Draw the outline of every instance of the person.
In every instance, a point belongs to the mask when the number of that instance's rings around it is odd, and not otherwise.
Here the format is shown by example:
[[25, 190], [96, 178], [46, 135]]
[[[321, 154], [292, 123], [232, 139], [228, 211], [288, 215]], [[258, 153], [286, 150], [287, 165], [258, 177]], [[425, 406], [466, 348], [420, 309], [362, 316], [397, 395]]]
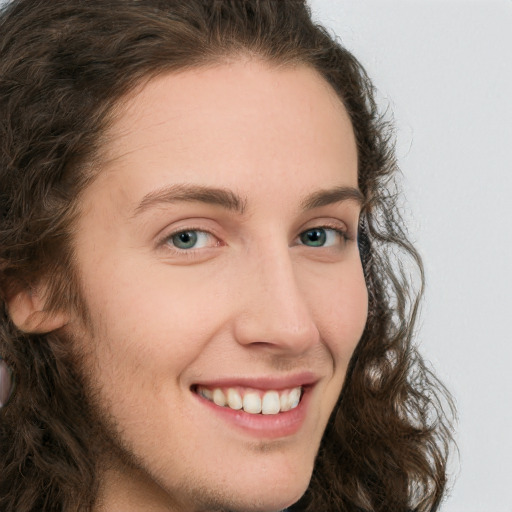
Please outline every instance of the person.
[[[423, 277], [421, 260], [407, 238], [393, 186], [397, 170], [389, 127], [375, 105], [372, 84], [358, 61], [321, 26], [313, 22], [306, 2], [295, 0], [13, 0], [4, 7], [0, 20], [0, 194], [1, 226], [0, 251], [2, 402], [0, 413], [0, 509], [9, 512], [48, 511], [327, 511], [422, 512], [438, 510], [446, 489], [451, 436], [449, 394], [424, 363], [412, 341]], [[405, 269], [416, 269], [418, 284], [414, 285]]]

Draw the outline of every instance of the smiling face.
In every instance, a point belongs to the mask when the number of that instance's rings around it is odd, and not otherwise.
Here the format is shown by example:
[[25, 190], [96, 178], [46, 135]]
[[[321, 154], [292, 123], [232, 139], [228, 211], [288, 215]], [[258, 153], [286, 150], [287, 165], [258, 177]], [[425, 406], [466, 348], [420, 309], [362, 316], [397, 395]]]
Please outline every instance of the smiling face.
[[349, 360], [364, 329], [367, 311], [367, 294], [357, 244], [360, 195], [357, 189], [357, 152], [349, 117], [333, 90], [317, 73], [305, 67], [278, 68], [258, 61], [240, 61], [160, 76], [128, 99], [113, 126], [104, 168], [80, 198], [81, 214], [76, 227], [76, 262], [91, 323], [85, 327], [77, 316], [66, 327], [85, 356], [85, 376], [112, 441], [111, 468], [101, 475], [99, 509], [113, 511], [279, 510], [296, 501], [307, 488], [322, 434], [341, 390]]

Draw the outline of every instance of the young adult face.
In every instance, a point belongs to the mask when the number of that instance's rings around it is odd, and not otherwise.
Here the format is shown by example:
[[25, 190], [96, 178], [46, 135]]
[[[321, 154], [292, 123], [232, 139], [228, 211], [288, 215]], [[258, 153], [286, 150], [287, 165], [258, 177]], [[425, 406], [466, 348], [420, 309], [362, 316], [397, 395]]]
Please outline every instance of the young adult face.
[[[70, 318], [66, 328], [84, 356], [84, 374], [112, 442], [112, 468], [101, 475], [100, 510], [261, 511], [280, 510], [297, 500], [307, 488], [322, 434], [341, 390], [350, 357], [362, 333], [367, 315], [367, 294], [356, 241], [359, 212], [356, 145], [348, 115], [333, 90], [317, 73], [305, 67], [276, 67], [254, 60], [239, 61], [170, 74], [154, 79], [127, 100], [111, 130], [105, 166], [80, 199], [80, 216], [75, 231], [76, 262], [91, 323], [85, 327], [78, 316]], [[217, 404], [229, 395], [231, 406], [238, 408], [242, 399], [250, 413]], [[262, 399], [265, 414], [255, 414]]]

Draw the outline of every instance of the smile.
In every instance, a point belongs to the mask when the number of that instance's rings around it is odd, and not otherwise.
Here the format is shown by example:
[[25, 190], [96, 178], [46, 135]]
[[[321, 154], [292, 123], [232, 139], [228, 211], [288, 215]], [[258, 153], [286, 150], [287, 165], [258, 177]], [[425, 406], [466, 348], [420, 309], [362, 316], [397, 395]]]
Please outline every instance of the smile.
[[202, 386], [198, 386], [195, 391], [200, 396], [218, 406], [228, 408], [234, 410], [242, 410], [247, 413], [254, 414], [273, 415], [294, 409], [299, 405], [303, 392], [302, 386], [277, 391], [275, 390], [260, 390], [253, 388], [240, 387], [218, 388], [209, 388]]
[[[197, 402], [201, 407], [201, 422], [208, 421], [213, 417], [216, 425], [220, 419], [222, 427], [229, 425], [249, 436], [259, 439], [277, 439], [297, 435], [311, 416], [308, 413], [314, 400], [316, 386], [320, 379], [319, 375], [309, 372], [301, 372], [294, 375], [227, 378], [222, 378], [208, 382], [198, 382], [192, 385], [190, 389]], [[202, 416], [206, 412], [207, 416]]]

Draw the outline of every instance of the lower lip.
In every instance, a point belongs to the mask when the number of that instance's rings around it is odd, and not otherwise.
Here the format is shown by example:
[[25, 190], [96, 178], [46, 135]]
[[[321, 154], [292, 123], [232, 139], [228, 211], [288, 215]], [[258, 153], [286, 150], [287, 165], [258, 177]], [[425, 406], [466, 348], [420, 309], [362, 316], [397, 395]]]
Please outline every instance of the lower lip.
[[306, 416], [310, 398], [311, 387], [304, 388], [302, 396], [298, 406], [292, 410], [271, 415], [257, 414], [252, 414], [239, 410], [234, 410], [227, 407], [219, 406], [195, 393], [193, 394], [202, 404], [219, 417], [247, 433], [260, 438], [274, 439], [286, 437], [296, 434], [304, 423]]

